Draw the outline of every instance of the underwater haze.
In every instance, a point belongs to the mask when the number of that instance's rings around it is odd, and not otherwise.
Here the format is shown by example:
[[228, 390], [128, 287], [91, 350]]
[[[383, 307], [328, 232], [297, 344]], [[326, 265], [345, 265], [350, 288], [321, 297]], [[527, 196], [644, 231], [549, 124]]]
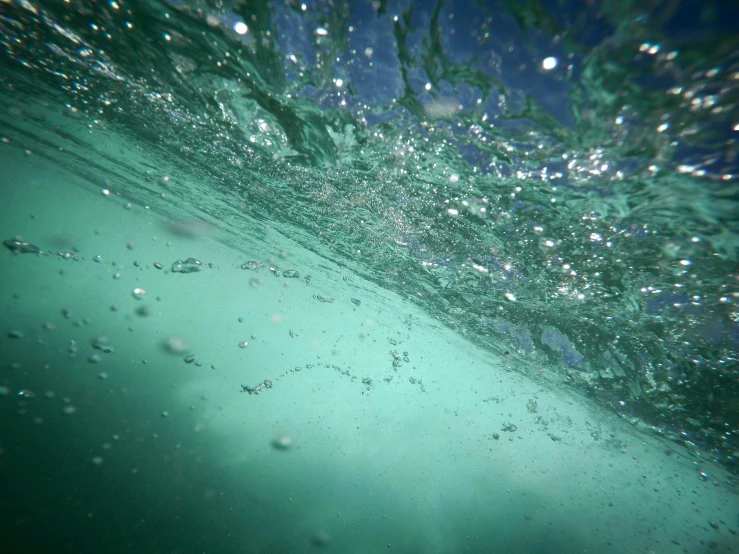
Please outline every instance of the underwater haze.
[[739, 7], [725, 1], [604, 0], [266, 1], [0, 0], [0, 377], [0, 539], [3, 553], [264, 553], [724, 553], [739, 551]]

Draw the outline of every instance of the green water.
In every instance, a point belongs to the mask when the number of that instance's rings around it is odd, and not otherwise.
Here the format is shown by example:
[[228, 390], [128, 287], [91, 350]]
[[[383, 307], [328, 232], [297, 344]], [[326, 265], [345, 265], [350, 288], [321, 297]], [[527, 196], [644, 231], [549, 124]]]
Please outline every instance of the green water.
[[[587, 8], [568, 2], [444, 3], [84, 2], [0, 2], [0, 168], [2, 240], [28, 241], [41, 253], [2, 250], [1, 462], [5, 490], [0, 508], [15, 552], [299, 552], [325, 548], [338, 552], [673, 552], [728, 551], [737, 544], [736, 475], [739, 452], [738, 180], [739, 39], [722, 4], [600, 2]], [[202, 263], [191, 273], [177, 271], [189, 257]]]

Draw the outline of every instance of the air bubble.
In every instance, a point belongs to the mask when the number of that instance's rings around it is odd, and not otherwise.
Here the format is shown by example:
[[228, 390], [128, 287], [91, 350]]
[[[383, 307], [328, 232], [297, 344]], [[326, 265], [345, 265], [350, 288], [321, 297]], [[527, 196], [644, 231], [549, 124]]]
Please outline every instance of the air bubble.
[[181, 337], [173, 336], [165, 340], [163, 346], [167, 352], [175, 354], [180, 354], [184, 352], [188, 349], [188, 345], [185, 339]]
[[198, 260], [194, 258], [189, 258], [183, 261], [178, 259], [172, 266], [171, 271], [176, 273], [180, 273], [187, 274], [201, 271], [205, 268], [204, 264]]
[[133, 289], [132, 293], [134, 297], [138, 300], [140, 300], [144, 298], [146, 294], [146, 290], [138, 287]]
[[285, 451], [290, 449], [293, 445], [294, 442], [292, 437], [285, 435], [281, 435], [277, 437], [272, 441], [272, 446], [277, 450]]

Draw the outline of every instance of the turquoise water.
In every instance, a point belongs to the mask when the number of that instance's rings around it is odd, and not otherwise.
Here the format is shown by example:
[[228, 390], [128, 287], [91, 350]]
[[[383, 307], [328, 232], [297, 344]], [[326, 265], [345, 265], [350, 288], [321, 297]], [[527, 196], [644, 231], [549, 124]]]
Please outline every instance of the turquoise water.
[[731, 7], [715, 4], [518, 2], [396, 3], [23, 2], [0, 2], [0, 127], [2, 348], [0, 462], [7, 484], [0, 504], [15, 552], [298, 552], [325, 549], [337, 552], [728, 552], [737, 545], [736, 482], [739, 416], [738, 208], [739, 42]]

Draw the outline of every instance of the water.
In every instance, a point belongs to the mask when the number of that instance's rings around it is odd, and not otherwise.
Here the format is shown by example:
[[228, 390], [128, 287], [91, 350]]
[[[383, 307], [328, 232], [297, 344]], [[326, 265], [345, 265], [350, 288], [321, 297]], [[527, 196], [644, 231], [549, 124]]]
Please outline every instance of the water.
[[0, 290], [2, 337], [0, 464], [5, 477], [0, 508], [13, 552], [462, 552], [728, 552], [737, 549], [736, 473], [739, 450], [738, 180], [739, 13], [727, 3], [600, 2], [390, 3], [22, 2], [0, 2], [0, 159], [2, 191]]

